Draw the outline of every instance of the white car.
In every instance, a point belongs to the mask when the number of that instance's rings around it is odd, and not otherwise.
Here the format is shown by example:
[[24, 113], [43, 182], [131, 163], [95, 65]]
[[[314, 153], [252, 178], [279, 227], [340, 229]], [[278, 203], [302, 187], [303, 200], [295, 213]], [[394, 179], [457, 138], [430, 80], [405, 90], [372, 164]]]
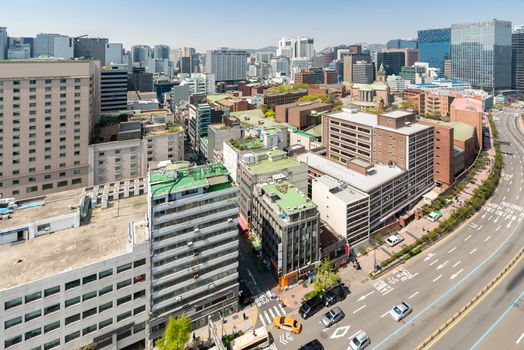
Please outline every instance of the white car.
[[400, 236], [396, 235], [391, 235], [386, 239], [386, 243], [391, 247], [392, 247], [398, 244], [404, 240], [404, 238]]
[[390, 315], [394, 320], [398, 322], [400, 321], [412, 312], [412, 309], [410, 305], [404, 302], [401, 302], [401, 303], [397, 305], [390, 311]]
[[442, 218], [442, 213], [439, 211], [432, 211], [428, 216], [428, 220], [432, 221], [430, 222], [434, 222], [437, 221], [441, 216]]
[[365, 348], [371, 344], [369, 343], [371, 343], [369, 338], [365, 332], [361, 330], [350, 340], [350, 345], [347, 350], [360, 350]]

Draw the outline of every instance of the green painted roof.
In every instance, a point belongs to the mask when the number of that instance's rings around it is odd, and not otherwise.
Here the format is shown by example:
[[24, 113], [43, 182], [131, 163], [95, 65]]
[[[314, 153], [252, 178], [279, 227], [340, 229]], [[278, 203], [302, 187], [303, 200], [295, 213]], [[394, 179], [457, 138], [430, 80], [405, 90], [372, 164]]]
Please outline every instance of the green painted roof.
[[[315, 208], [316, 206], [307, 196], [301, 193], [298, 189], [287, 182], [283, 182], [279, 183], [271, 183], [261, 186], [262, 190], [269, 196], [272, 197], [276, 196], [278, 198], [275, 202], [285, 214], [290, 215], [305, 209]], [[302, 208], [304, 206], [307, 208]]]
[[[209, 187], [207, 191], [214, 191], [233, 186], [230, 181], [213, 184], [209, 184], [208, 179], [223, 175], [227, 175], [228, 171], [222, 163], [208, 165], [198, 166], [190, 168], [188, 167], [180, 168], [180, 166], [168, 166], [164, 168], [151, 171], [149, 172], [150, 179], [151, 193], [153, 196], [182, 191], [194, 188], [203, 187]], [[229, 184], [227, 187], [225, 184]]]
[[[274, 160], [270, 159], [276, 157], [280, 157], [284, 154], [286, 154], [286, 152], [279, 150], [274, 150], [269, 152], [271, 155], [271, 158], [264, 159], [259, 160], [256, 164], [249, 166], [249, 169], [256, 175], [268, 173], [273, 173], [285, 169], [296, 166], [300, 164], [295, 158], [287, 157], [283, 157], [282, 159]], [[267, 152], [260, 152], [261, 156]]]
[[267, 128], [275, 127], [280, 126], [289, 126], [285, 123], [276, 122], [275, 118], [269, 117], [271, 118], [266, 118], [263, 112], [259, 109], [254, 109], [252, 110], [243, 111], [237, 112], [231, 112], [230, 115], [238, 118], [243, 127], [248, 126]]
[[311, 138], [315, 138], [316, 136], [307, 132], [299, 130], [298, 130], [294, 132], [297, 133], [295, 134], [302, 136]]
[[463, 141], [467, 140], [473, 137], [475, 137], [475, 129], [473, 126], [460, 122], [450, 122], [449, 125], [453, 127], [454, 131], [453, 133], [454, 137], [454, 139], [457, 139]]

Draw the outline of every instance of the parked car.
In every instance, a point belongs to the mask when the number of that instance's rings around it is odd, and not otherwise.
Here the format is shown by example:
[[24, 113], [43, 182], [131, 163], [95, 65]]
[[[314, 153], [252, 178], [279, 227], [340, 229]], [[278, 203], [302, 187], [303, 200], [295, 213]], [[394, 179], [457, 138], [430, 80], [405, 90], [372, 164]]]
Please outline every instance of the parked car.
[[315, 339], [300, 347], [299, 350], [324, 350], [324, 348], [320, 341], [316, 339]]
[[349, 290], [345, 284], [341, 283], [333, 287], [326, 292], [323, 297], [324, 304], [326, 307], [334, 304], [340, 301], [344, 300], [349, 293]]
[[391, 235], [386, 239], [386, 243], [391, 247], [392, 247], [398, 244], [404, 240], [404, 238], [400, 236], [396, 235]]
[[337, 306], [328, 311], [327, 313], [322, 316], [321, 321], [324, 325], [325, 327], [329, 327], [341, 320], [345, 315], [341, 308]]
[[437, 210], [432, 212], [428, 215], [428, 219], [432, 222], [434, 222], [437, 221], [441, 216], [442, 218], [442, 213], [439, 211]]
[[251, 291], [244, 280], [240, 279], [239, 284], [239, 300], [241, 305], [244, 306], [251, 304], [254, 300], [254, 297]]
[[347, 350], [360, 350], [365, 348], [371, 344], [370, 340], [366, 333], [363, 331], [359, 331], [350, 341], [350, 345]]
[[404, 302], [401, 302], [401, 303], [393, 307], [391, 311], [390, 312], [391, 317], [396, 321], [400, 321], [412, 312], [412, 309], [410, 305]]
[[305, 319], [306, 319], [313, 315], [321, 309], [323, 308], [324, 304], [322, 299], [320, 296], [316, 296], [304, 302], [299, 309], [299, 312], [301, 316]]
[[299, 321], [296, 320], [288, 316], [276, 316], [273, 321], [272, 324], [276, 327], [283, 330], [297, 334], [301, 333], [302, 327], [302, 326]]

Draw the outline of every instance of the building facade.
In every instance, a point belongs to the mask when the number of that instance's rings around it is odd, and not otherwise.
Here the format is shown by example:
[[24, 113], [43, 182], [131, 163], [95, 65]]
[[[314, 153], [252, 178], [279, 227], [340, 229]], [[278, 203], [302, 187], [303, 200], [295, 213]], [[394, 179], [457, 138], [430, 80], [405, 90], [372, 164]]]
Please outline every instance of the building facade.
[[524, 26], [522, 26], [517, 28], [512, 34], [512, 89], [517, 90], [519, 95], [520, 99], [524, 99]]
[[34, 41], [33, 53], [34, 57], [44, 56], [58, 58], [74, 58], [74, 39], [70, 37], [58, 34], [39, 33], [36, 37]]
[[240, 81], [246, 79], [247, 73], [247, 52], [244, 50], [229, 49], [225, 48], [214, 50], [207, 51], [207, 58], [206, 65], [207, 73], [214, 74], [216, 81], [226, 81], [224, 82]]
[[127, 71], [127, 65], [110, 65], [101, 67], [100, 75], [101, 73], [100, 105], [101, 113], [106, 113], [127, 110], [127, 94], [128, 90]]
[[439, 29], [430, 29], [418, 31], [418, 38], [419, 60], [422, 62], [428, 62], [430, 66], [439, 69], [441, 75], [445, 75], [444, 61], [450, 58], [451, 44], [451, 28], [441, 28]]
[[377, 61], [376, 70], [383, 66], [386, 72], [386, 75], [393, 75], [391, 74], [400, 75], [401, 67], [406, 65], [405, 57], [405, 53], [402, 51], [395, 51], [391, 52], [377, 52]]
[[375, 68], [374, 63], [369, 62], [365, 61], [357, 61], [353, 66], [353, 83], [365, 84], [369, 84], [373, 83], [375, 76]]

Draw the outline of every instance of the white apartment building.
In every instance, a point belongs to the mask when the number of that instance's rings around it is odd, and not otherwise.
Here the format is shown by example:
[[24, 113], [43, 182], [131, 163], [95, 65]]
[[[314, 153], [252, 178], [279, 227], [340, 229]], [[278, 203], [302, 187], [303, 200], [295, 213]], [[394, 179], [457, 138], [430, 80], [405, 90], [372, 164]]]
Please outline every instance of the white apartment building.
[[238, 296], [238, 219], [238, 191], [225, 167], [219, 163], [188, 168], [186, 164], [173, 164], [149, 172], [149, 223], [152, 240], [151, 261], [152, 275], [151, 284], [151, 340], [161, 336], [170, 315], [177, 315], [184, 313], [192, 319], [194, 329], [208, 325], [208, 318], [218, 319], [220, 313], [227, 315], [237, 310]]
[[99, 112], [100, 76], [96, 61], [48, 60], [31, 60], [27, 61], [0, 61], [0, 194], [6, 197], [24, 198], [86, 186], [88, 174], [88, 146], [90, 138], [90, 129], [98, 119]]
[[[0, 221], [0, 237], [9, 236], [16, 240], [18, 244], [0, 244], [0, 270], [2, 276], [11, 276], [0, 281], [0, 349], [18, 350], [37, 349], [78, 349], [85, 346], [101, 349], [121, 349], [130, 345], [143, 346], [145, 342], [150, 302], [149, 263], [150, 248], [148, 227], [146, 223], [147, 198], [141, 194], [148, 188], [138, 179], [134, 190], [112, 184], [103, 189], [98, 187], [60, 192], [23, 202], [17, 202], [19, 206], [10, 213], [10, 219]], [[96, 207], [88, 214], [86, 205], [89, 201]], [[88, 224], [85, 220], [86, 214], [90, 216]]]
[[39, 33], [34, 40], [33, 49], [33, 56], [38, 57], [42, 56], [58, 58], [74, 58], [74, 39], [70, 37], [61, 34]]
[[309, 60], [313, 57], [314, 53], [314, 40], [313, 38], [303, 37], [298, 37], [295, 42], [294, 58], [309, 59]]
[[214, 74], [198, 73], [192, 73], [190, 76], [183, 79], [180, 84], [182, 86], [188, 86], [190, 94], [216, 94], [215, 78]]
[[392, 74], [388, 76], [386, 80], [386, 84], [390, 87], [390, 92], [393, 94], [399, 94], [404, 92], [404, 90], [408, 88], [410, 84], [411, 84], [409, 80], [404, 80], [401, 76]]
[[216, 81], [238, 81], [246, 79], [247, 73], [247, 64], [246, 60], [247, 54], [246, 50], [242, 50], [223, 48], [207, 51], [206, 66], [207, 73], [214, 74]]

